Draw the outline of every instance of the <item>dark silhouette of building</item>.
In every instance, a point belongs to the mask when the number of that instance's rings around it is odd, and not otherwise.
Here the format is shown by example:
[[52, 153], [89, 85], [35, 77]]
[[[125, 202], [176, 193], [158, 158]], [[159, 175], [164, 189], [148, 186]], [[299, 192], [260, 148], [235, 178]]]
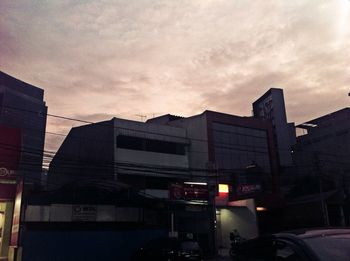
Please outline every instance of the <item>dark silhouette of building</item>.
[[41, 180], [43, 157], [46, 123], [47, 106], [44, 101], [44, 90], [19, 80], [0, 71], [0, 125], [20, 129], [22, 136], [22, 144], [21, 148], [13, 148], [21, 151], [21, 158], [19, 168], [19, 172], [26, 180], [26, 182], [40, 184]]

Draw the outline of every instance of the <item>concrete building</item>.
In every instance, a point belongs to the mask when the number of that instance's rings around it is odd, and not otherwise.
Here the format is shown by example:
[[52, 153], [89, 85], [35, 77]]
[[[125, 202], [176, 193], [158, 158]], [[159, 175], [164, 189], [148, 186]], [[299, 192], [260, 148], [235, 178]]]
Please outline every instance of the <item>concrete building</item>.
[[291, 203], [299, 203], [298, 206], [304, 203], [312, 203], [317, 209], [312, 213], [320, 213], [314, 216], [311, 212], [308, 216], [301, 216], [308, 221], [302, 220], [299, 223], [308, 223], [321, 226], [350, 224], [350, 206], [349, 202], [350, 186], [350, 108], [345, 108], [298, 125], [297, 127], [303, 130], [303, 135], [298, 136], [293, 155], [296, 167], [294, 186], [289, 195], [292, 199]]
[[198, 240], [207, 251], [213, 251], [212, 244], [212, 234], [208, 227], [212, 226], [211, 217], [213, 213], [208, 200], [208, 191], [207, 186], [189, 182], [207, 180], [196, 171], [190, 169], [190, 159], [189, 154], [190, 142], [185, 129], [178, 127], [113, 118], [112, 120], [74, 128], [70, 132], [57, 152], [50, 165], [48, 176], [49, 185], [53, 189], [65, 184], [89, 180], [116, 181], [125, 183], [147, 196], [162, 199], [169, 204], [168, 221], [168, 229], [171, 234], [180, 237], [190, 236]]
[[[164, 189], [167, 193], [168, 185], [168, 180], [177, 179], [187, 179], [190, 174], [189, 172], [188, 151], [189, 141], [186, 137], [186, 133], [184, 129], [173, 127], [114, 118], [111, 120], [102, 122], [73, 128], [71, 130], [51, 162], [49, 173], [49, 186], [61, 185], [78, 179], [99, 178], [106, 180], [116, 180], [134, 185], [136, 188], [145, 189], [145, 188], [157, 190], [161, 194]], [[153, 193], [149, 189], [148, 193]]]
[[119, 182], [103, 181], [96, 179], [82, 182], [53, 191], [42, 191], [31, 194], [27, 200], [27, 205], [25, 209], [25, 219], [22, 225], [24, 227], [22, 235], [23, 252], [22, 260], [53, 260], [100, 260], [132, 260], [133, 253], [151, 239], [159, 237], [166, 237], [168, 233], [167, 221], [168, 207], [162, 200], [141, 195], [130, 187]]
[[[191, 169], [205, 170], [216, 213], [215, 221], [216, 247], [223, 255], [227, 255], [230, 246], [229, 233], [236, 228], [244, 238], [252, 238], [257, 236], [259, 231], [255, 206], [256, 202], [262, 208], [271, 210], [275, 206], [274, 202], [263, 195], [273, 195], [277, 202], [278, 186], [278, 179], [277, 175], [278, 165], [273, 136], [272, 126], [269, 122], [251, 117], [242, 117], [210, 111], [206, 111], [201, 114], [186, 118], [165, 115], [147, 121], [147, 122], [179, 127], [185, 129], [191, 144], [188, 150]], [[267, 224], [259, 224], [266, 228]], [[201, 176], [206, 174], [200, 172]]]
[[292, 146], [295, 142], [295, 129], [293, 123], [288, 123], [286, 113], [283, 90], [278, 88], [270, 88], [266, 93], [256, 100], [253, 104], [253, 113], [254, 117], [271, 121], [274, 129], [275, 143], [277, 147], [280, 166], [292, 166], [293, 163], [291, 154]]
[[21, 204], [23, 188], [23, 177], [25, 184], [40, 184], [41, 180], [46, 122], [46, 116], [47, 108], [43, 99], [44, 90], [14, 78], [0, 71], [0, 259], [5, 258], [9, 258], [9, 260], [19, 260], [21, 249], [19, 238], [20, 233], [21, 211]]
[[[227, 253], [230, 246], [229, 232], [237, 227], [243, 237], [250, 238], [258, 234], [257, 218], [254, 198], [259, 198], [261, 206], [270, 208], [269, 201], [264, 200], [263, 194], [273, 195], [278, 191], [277, 170], [277, 155], [273, 141], [272, 125], [268, 122], [250, 117], [241, 117], [208, 111], [201, 114], [186, 118], [170, 115], [166, 115], [149, 120], [145, 123], [114, 118], [112, 120], [73, 128], [68, 135], [52, 161], [48, 175], [49, 185], [57, 186], [82, 180], [96, 179], [123, 182], [137, 189], [146, 195], [164, 199], [169, 205], [169, 219], [168, 228], [172, 235], [181, 237], [189, 236], [199, 241], [203, 248], [212, 252], [219, 250]], [[227, 186], [227, 192], [219, 193], [219, 184]]]
[[44, 145], [45, 139], [46, 121], [47, 107], [44, 101], [44, 90], [19, 80], [0, 71], [0, 126], [3, 126], [20, 129], [22, 138], [21, 155], [21, 159], [19, 169], [20, 173], [24, 176], [27, 182], [40, 184], [40, 181], [42, 169]]

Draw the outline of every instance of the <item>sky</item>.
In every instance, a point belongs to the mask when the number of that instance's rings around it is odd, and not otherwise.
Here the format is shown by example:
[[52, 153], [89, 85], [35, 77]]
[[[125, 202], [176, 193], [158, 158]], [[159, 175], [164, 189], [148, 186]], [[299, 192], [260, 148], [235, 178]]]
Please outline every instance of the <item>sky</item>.
[[[350, 0], [150, 0], [0, 0], [0, 70], [45, 90], [45, 100], [51, 114], [93, 121], [99, 121], [118, 117], [135, 120], [145, 119], [137, 115], [144, 115], [148, 118], [169, 113], [182, 116], [188, 116], [210, 110], [245, 116], [251, 115], [251, 103], [272, 87], [282, 88], [284, 92], [288, 121], [300, 123], [349, 106], [350, 76]], [[47, 132], [67, 134], [70, 128], [82, 123], [60, 120], [48, 117]], [[47, 150], [56, 150], [63, 138], [55, 135], [47, 135], [46, 146]]]

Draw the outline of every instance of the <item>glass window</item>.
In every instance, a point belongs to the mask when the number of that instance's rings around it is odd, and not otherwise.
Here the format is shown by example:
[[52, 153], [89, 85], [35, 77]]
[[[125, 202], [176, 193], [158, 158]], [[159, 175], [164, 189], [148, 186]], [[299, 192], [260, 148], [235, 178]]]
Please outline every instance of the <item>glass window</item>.
[[182, 144], [173, 142], [156, 140], [137, 137], [122, 135], [118, 135], [117, 138], [117, 147], [120, 148], [132, 150], [155, 152], [167, 154], [170, 154], [185, 155], [185, 144]]
[[275, 249], [273, 245], [272, 240], [268, 240], [260, 239], [247, 245], [240, 246], [237, 252], [237, 256], [236, 260], [243, 261], [271, 261], [275, 260]]
[[278, 241], [276, 245], [276, 261], [304, 261], [306, 260], [304, 256], [301, 251], [301, 249], [299, 250], [292, 244], [288, 243], [284, 241]]

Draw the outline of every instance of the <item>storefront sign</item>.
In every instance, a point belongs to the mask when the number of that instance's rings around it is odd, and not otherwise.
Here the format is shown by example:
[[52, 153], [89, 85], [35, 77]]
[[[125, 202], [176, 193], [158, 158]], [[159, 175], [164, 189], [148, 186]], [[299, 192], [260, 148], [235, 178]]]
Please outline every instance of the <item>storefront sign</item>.
[[88, 205], [73, 205], [72, 208], [72, 221], [96, 221], [97, 217], [97, 208], [96, 206]]
[[21, 207], [23, 188], [23, 181], [20, 181], [17, 185], [16, 195], [14, 209], [11, 234], [10, 246], [18, 246], [19, 240], [20, 225], [21, 211]]
[[8, 183], [1, 184], [0, 182], [0, 200], [7, 201], [13, 201], [15, 199], [16, 193], [16, 184], [6, 184]]
[[235, 186], [234, 186], [231, 192], [230, 191], [229, 199], [230, 201], [246, 199], [253, 198], [257, 195], [262, 191], [262, 188], [260, 184], [243, 184]]
[[208, 200], [209, 196], [208, 186], [206, 185], [193, 184], [175, 183], [171, 183], [169, 189], [169, 198], [175, 200]]
[[257, 184], [252, 184], [254, 185], [239, 185], [236, 192], [238, 196], [241, 196], [253, 194], [261, 191], [261, 185]]

